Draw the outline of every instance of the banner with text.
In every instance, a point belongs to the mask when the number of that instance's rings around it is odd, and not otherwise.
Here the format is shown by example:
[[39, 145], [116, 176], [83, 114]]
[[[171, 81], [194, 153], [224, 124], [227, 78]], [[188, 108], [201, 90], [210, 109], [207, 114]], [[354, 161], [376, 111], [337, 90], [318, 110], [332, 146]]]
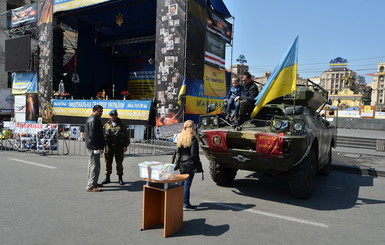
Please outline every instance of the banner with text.
[[25, 123], [13, 123], [10, 127], [13, 131], [13, 137], [15, 141], [15, 147], [21, 150], [35, 150], [44, 152], [56, 150], [58, 149], [58, 142], [57, 138], [58, 132], [58, 124], [47, 124]]
[[226, 79], [225, 70], [222, 70], [206, 65], [204, 67], [204, 95], [209, 96], [221, 97], [225, 97], [226, 95]]
[[206, 32], [205, 53], [205, 61], [219, 66], [223, 68], [225, 67], [225, 52], [226, 44], [224, 40], [222, 39], [217, 35], [210, 32]]
[[53, 12], [64, 11], [75, 9], [88, 6], [93, 5], [104, 2], [111, 1], [109, 0], [53, 0]]
[[37, 84], [38, 80], [37, 76], [37, 72], [24, 72], [22, 73], [12, 73], [12, 94], [15, 95], [19, 95], [29, 93], [37, 93]]
[[91, 115], [93, 106], [96, 105], [101, 105], [104, 110], [103, 118], [109, 118], [108, 112], [113, 109], [117, 109], [119, 116], [119, 118], [123, 119], [138, 120], [148, 120], [150, 112], [151, 106], [152, 101], [125, 100], [64, 100], [60, 100], [54, 99], [52, 101], [53, 113], [54, 115], [63, 116], [88, 117]]
[[186, 98], [186, 108], [185, 113], [188, 114], [193, 114], [200, 115], [207, 114], [206, 110], [207, 106], [207, 105], [214, 104], [216, 105], [216, 110], [210, 113], [211, 114], [220, 114], [222, 113], [221, 106], [223, 102], [223, 99], [209, 98], [195, 96], [191, 96], [187, 95]]

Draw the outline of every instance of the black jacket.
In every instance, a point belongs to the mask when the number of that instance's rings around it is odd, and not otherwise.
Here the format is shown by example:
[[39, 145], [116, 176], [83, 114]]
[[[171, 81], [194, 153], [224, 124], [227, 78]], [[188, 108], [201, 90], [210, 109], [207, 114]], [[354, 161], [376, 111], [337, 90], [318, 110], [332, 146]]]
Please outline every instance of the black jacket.
[[178, 150], [180, 154], [180, 173], [183, 174], [198, 173], [203, 172], [202, 164], [200, 160], [199, 153], [199, 148], [198, 141], [195, 136], [192, 136], [192, 143], [190, 147], [184, 148], [185, 147], [178, 148]]
[[103, 126], [99, 118], [98, 119], [95, 115], [91, 115], [87, 120], [85, 129], [86, 133], [86, 145], [89, 150], [100, 150], [104, 149], [105, 143], [103, 132]]
[[259, 92], [258, 89], [257, 85], [255, 85], [253, 81], [250, 84], [246, 85], [243, 86], [243, 88], [242, 93], [240, 99], [242, 100], [246, 100], [254, 103], [255, 101], [255, 99]]

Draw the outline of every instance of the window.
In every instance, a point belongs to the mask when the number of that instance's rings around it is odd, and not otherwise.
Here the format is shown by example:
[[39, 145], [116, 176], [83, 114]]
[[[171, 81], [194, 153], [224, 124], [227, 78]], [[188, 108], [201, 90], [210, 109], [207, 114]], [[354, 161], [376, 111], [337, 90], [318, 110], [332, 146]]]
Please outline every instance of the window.
[[379, 71], [380, 72], [384, 72], [384, 66], [380, 66]]

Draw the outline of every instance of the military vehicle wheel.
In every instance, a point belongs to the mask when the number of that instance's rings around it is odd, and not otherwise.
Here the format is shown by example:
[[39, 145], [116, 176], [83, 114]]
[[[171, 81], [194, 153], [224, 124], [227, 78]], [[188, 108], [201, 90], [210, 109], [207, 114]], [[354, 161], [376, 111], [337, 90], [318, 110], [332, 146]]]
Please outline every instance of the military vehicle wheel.
[[331, 145], [328, 153], [328, 162], [323, 168], [319, 170], [318, 174], [321, 176], [328, 176], [330, 174], [331, 170], [332, 154], [332, 147]]
[[306, 199], [310, 197], [314, 188], [316, 178], [317, 168], [316, 169], [317, 163], [317, 159], [315, 151], [312, 149], [308, 155], [294, 168], [289, 172], [289, 185], [290, 193], [294, 196], [301, 199]]
[[232, 169], [223, 167], [221, 164], [216, 162], [210, 161], [210, 173], [211, 177], [216, 184], [220, 186], [223, 186], [231, 184], [234, 180], [237, 172], [237, 169]]

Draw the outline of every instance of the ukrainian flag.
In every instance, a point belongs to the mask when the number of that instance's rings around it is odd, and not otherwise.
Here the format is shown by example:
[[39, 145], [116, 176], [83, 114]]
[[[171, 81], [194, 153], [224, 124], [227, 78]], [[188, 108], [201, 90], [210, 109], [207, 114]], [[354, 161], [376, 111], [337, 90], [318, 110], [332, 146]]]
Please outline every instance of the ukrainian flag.
[[183, 82], [178, 95], [178, 104], [181, 105], [182, 105], [183, 99], [184, 95], [185, 96], [187, 88], [186, 82], [186, 78], [184, 78]]
[[251, 114], [251, 118], [255, 117], [265, 104], [277, 98], [290, 94], [294, 92], [296, 88], [296, 84], [298, 61], [298, 35], [293, 44], [286, 53], [281, 61], [269, 78], [263, 87], [262, 91], [258, 95], [255, 99], [256, 101], [255, 105], [256, 105]]

